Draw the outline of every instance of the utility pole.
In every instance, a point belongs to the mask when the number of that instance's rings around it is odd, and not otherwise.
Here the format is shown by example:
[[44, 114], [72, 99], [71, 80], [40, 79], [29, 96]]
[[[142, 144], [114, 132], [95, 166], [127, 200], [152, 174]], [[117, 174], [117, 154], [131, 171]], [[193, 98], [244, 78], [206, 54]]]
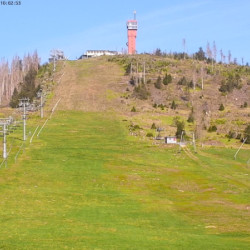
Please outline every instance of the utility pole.
[[193, 88], [195, 91], [196, 87], [196, 76], [194, 71], [193, 73]]
[[20, 101], [19, 105], [21, 107], [23, 107], [23, 113], [22, 117], [23, 121], [23, 141], [26, 141], [26, 118], [27, 120], [26, 108], [29, 104], [29, 98], [23, 98], [18, 100]]
[[44, 117], [44, 113], [43, 106], [44, 106], [43, 93], [42, 89], [39, 89], [41, 90], [37, 93], [38, 99], [40, 96], [40, 117], [43, 118]]
[[195, 133], [193, 131], [193, 145], [195, 153], [197, 153], [195, 139]]
[[203, 91], [204, 87], [204, 76], [203, 65], [202, 63], [201, 72], [201, 83], [202, 87], [201, 85]]
[[53, 72], [55, 72], [55, 57], [53, 57]]
[[40, 110], [40, 115], [42, 119], [44, 117], [43, 106], [43, 93], [41, 93], [40, 100], [40, 107], [41, 105]]
[[144, 80], [143, 78], [144, 84], [146, 84], [145, 73], [145, 61], [144, 63]]
[[5, 122], [3, 125], [3, 158], [6, 159], [7, 157], [7, 146], [6, 137], [7, 127], [6, 129], [7, 124]]
[[10, 125], [11, 124], [13, 120], [12, 117], [8, 117], [10, 118], [5, 118], [0, 120], [0, 126], [2, 126], [3, 140], [3, 159], [7, 159], [8, 155], [7, 154], [7, 140], [6, 138], [8, 129], [7, 125]]
[[184, 130], [182, 130], [181, 137], [181, 143], [183, 140], [183, 136]]
[[247, 165], [250, 165], [250, 157], [247, 162]]
[[136, 76], [137, 77], [136, 82], [136, 86], [139, 82], [138, 71], [138, 61], [137, 63]]
[[181, 151], [181, 149], [183, 137], [184, 130], [182, 130], [180, 141], [179, 146], [179, 154]]
[[56, 67], [55, 60], [56, 55], [56, 51], [54, 50], [53, 63], [53, 71], [55, 72]]

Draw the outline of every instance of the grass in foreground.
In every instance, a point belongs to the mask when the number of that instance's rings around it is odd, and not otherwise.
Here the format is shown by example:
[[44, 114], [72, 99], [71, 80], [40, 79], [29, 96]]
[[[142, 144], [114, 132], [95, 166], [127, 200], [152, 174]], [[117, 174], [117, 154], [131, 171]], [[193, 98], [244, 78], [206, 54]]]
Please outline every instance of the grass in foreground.
[[[20, 157], [17, 163], [0, 170], [0, 249], [61, 249], [65, 248], [88, 249], [247, 249], [249, 245], [249, 176], [249, 169], [243, 160], [235, 162], [227, 156], [233, 152], [212, 149], [203, 151], [194, 159], [188, 157], [184, 152], [177, 154], [177, 148], [157, 147], [127, 136], [125, 124], [112, 114], [104, 113], [59, 112], [46, 126], [39, 139], [36, 138]], [[242, 151], [245, 158], [248, 152]]]

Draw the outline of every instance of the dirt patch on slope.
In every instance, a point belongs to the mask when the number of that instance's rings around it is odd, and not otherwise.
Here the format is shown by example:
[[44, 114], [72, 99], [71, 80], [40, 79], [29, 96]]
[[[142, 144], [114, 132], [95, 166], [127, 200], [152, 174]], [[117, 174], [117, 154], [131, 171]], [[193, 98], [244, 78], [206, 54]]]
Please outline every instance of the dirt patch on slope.
[[[104, 59], [97, 58], [99, 59], [92, 59], [77, 61], [67, 61], [61, 73], [62, 76], [55, 90], [54, 103], [61, 98], [58, 108], [60, 110], [73, 110], [96, 111], [100, 111], [109, 110], [116, 107], [119, 102], [120, 104], [119, 95], [119, 91], [122, 91], [123, 87], [118, 83], [122, 81], [123, 76], [123, 72], [119, 65], [107, 61]], [[118, 98], [108, 98], [108, 90], [114, 92], [114, 95]]]

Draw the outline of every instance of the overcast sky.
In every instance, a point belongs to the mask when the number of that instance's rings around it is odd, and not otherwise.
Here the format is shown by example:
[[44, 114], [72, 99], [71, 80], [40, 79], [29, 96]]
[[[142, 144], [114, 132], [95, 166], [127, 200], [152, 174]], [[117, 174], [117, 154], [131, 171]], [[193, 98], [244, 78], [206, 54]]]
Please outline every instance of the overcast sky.
[[71, 59], [76, 59], [87, 50], [92, 49], [122, 50], [126, 48], [127, 37], [126, 20], [133, 18], [133, 10], [137, 11], [138, 28], [137, 45], [137, 53], [152, 52], [157, 48], [167, 52], [183, 52], [183, 39], [185, 39], [188, 53], [194, 53], [202, 46], [205, 52], [208, 41], [211, 46], [215, 40], [219, 60], [220, 49], [227, 56], [230, 49], [233, 58], [237, 58], [240, 64], [243, 57], [245, 63], [250, 61], [250, 52], [249, 48], [250, 40], [250, 0], [244, 0], [155, 0], [129, 0], [125, 1], [113, 0], [20, 0], [21, 5], [0, 5], [1, 38], [0, 43], [0, 58], [5, 58], [9, 60], [16, 55], [22, 57], [25, 53], [33, 52], [36, 48], [43, 62], [47, 61], [51, 49], [60, 49], [64, 51], [66, 56]]

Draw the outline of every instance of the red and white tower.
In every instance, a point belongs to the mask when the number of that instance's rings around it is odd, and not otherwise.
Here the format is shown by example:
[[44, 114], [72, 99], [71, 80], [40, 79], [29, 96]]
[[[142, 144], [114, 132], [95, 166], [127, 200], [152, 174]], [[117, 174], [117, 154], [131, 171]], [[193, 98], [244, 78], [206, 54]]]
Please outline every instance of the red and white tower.
[[134, 11], [134, 19], [132, 20], [128, 20], [127, 23], [128, 39], [128, 44], [127, 42], [128, 50], [128, 54], [136, 54], [136, 43], [137, 29], [138, 25], [137, 24], [136, 15], [136, 11]]

